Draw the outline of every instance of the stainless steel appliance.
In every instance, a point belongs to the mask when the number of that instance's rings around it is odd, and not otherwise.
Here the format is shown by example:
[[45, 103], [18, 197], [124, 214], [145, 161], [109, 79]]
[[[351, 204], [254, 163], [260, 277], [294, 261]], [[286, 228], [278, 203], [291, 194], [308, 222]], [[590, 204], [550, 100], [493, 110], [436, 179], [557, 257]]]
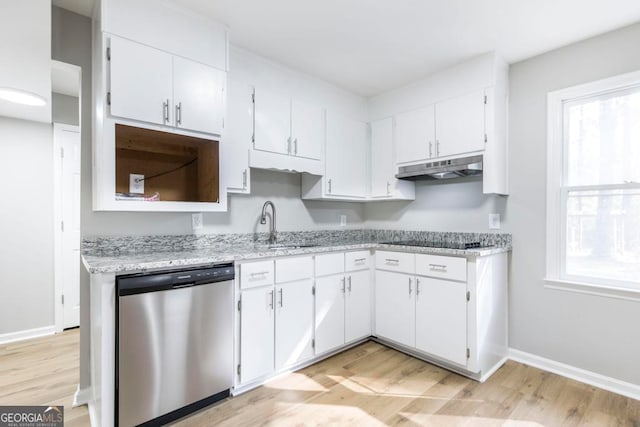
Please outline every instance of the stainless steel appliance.
[[116, 390], [115, 415], [116, 425], [124, 427], [139, 425], [163, 425], [227, 397], [233, 380], [233, 290], [234, 268], [233, 263], [208, 267], [121, 276], [116, 280]]
[[456, 178], [481, 175], [483, 170], [483, 159], [482, 155], [476, 155], [462, 158], [446, 160], [439, 160], [415, 165], [399, 167], [398, 173], [395, 178], [410, 180], [436, 180]]

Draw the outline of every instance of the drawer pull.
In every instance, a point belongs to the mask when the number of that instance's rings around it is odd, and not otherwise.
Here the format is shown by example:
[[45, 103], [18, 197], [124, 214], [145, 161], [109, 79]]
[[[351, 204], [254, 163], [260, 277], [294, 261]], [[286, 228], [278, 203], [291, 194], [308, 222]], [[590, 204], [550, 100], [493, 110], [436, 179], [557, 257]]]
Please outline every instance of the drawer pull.
[[408, 280], [409, 286], [408, 288], [409, 292], [409, 296], [411, 296], [412, 290], [412, 280], [410, 277]]
[[447, 268], [447, 266], [446, 265], [438, 264], [429, 264], [429, 265], [432, 270], [437, 269], [442, 270], [446, 270]]
[[359, 259], [355, 259], [354, 262], [356, 263], [360, 263], [366, 261], [366, 258], [357, 258]]
[[390, 259], [388, 258], [384, 260], [388, 263], [393, 263], [398, 264], [399, 262], [399, 260], [397, 259]]
[[261, 271], [263, 272], [258, 272], [250, 273], [250, 276], [253, 277], [257, 276], [261, 276], [269, 274], [269, 271]]

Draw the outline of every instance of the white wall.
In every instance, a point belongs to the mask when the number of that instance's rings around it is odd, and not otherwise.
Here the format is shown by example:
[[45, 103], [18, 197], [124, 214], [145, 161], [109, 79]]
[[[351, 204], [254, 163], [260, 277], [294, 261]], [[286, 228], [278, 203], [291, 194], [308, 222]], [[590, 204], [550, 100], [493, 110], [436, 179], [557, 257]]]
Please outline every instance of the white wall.
[[52, 93], [52, 122], [57, 123], [61, 123], [78, 126], [80, 118], [79, 115], [79, 98], [77, 97], [65, 95], [57, 93]]
[[54, 322], [53, 300], [54, 294], [53, 269], [53, 164], [52, 131], [51, 124], [0, 117], [0, 179], [2, 183], [0, 217], [0, 338], [4, 334], [51, 326]]

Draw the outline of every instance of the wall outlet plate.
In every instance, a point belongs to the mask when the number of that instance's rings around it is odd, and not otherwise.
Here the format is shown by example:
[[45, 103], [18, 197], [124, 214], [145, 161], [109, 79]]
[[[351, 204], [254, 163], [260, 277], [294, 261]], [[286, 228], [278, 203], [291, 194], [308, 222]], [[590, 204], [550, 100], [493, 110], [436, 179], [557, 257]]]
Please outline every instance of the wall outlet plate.
[[193, 213], [192, 216], [192, 228], [195, 234], [203, 230], [203, 214], [201, 213]]
[[490, 213], [489, 216], [489, 229], [500, 229], [501, 227], [501, 221], [500, 214], [496, 213]]
[[346, 226], [347, 224], [347, 216], [345, 215], [340, 215], [340, 226]]
[[144, 194], [144, 175], [140, 174], [130, 174], [130, 179], [129, 192], [131, 193], [140, 194]]

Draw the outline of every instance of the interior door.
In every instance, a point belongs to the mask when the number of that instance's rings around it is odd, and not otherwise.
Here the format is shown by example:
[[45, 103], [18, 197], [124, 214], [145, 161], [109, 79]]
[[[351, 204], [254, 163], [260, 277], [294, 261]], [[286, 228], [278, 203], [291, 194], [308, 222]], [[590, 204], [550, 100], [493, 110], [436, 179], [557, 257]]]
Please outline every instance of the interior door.
[[172, 85], [172, 56], [162, 51], [113, 36], [110, 39], [111, 58], [110, 63], [110, 111], [112, 115], [157, 124], [173, 124], [172, 103], [173, 90]]
[[288, 154], [291, 147], [291, 103], [290, 98], [267, 90], [256, 87], [255, 92], [254, 123], [254, 149], [283, 154]]
[[386, 197], [390, 195], [395, 179], [393, 170], [394, 166], [393, 157], [393, 119], [391, 118], [371, 122], [371, 197]]
[[246, 193], [250, 192], [250, 182], [249, 151], [251, 144], [253, 125], [252, 121], [253, 109], [252, 97], [253, 93], [253, 87], [228, 79], [227, 90], [227, 114], [225, 122], [225, 128], [220, 148], [224, 161], [220, 163], [221, 172], [224, 177], [229, 192]]
[[312, 342], [314, 325], [313, 318], [313, 308], [312, 279], [308, 279], [299, 281], [276, 285], [276, 323], [275, 340], [276, 344], [275, 353], [276, 370], [286, 366], [290, 366], [308, 359], [313, 356]]
[[436, 119], [437, 153], [438, 157], [450, 156], [484, 150], [484, 90], [436, 103]]
[[367, 127], [365, 123], [336, 114], [327, 112], [327, 133], [325, 166], [326, 170], [325, 179], [332, 181], [326, 183], [327, 193], [333, 195], [353, 197], [364, 197], [368, 191], [366, 158], [367, 148]]
[[382, 271], [376, 271], [376, 291], [375, 318], [376, 336], [389, 339], [410, 347], [415, 347], [415, 308], [414, 289], [415, 285], [413, 276], [405, 274]]
[[345, 279], [344, 275], [335, 275], [316, 279], [316, 295], [315, 302], [316, 306], [315, 317], [315, 326], [316, 354], [321, 354], [345, 344]]
[[320, 160], [325, 136], [325, 110], [320, 107], [293, 99], [291, 105], [292, 116], [291, 120], [292, 145], [292, 154], [301, 157]]
[[273, 372], [274, 368], [274, 286], [268, 286], [242, 291], [241, 295], [240, 330], [240, 363], [241, 367], [240, 382], [247, 383]]
[[222, 133], [224, 114], [224, 103], [226, 80], [226, 72], [214, 68], [197, 62], [173, 56], [173, 94], [175, 123], [177, 127], [195, 131], [218, 135]]
[[434, 104], [426, 107], [399, 114], [395, 116], [395, 127], [396, 163], [403, 163], [424, 160], [429, 158], [435, 156], [435, 113]]
[[370, 279], [371, 275], [369, 270], [347, 273], [347, 280], [345, 316], [345, 342], [350, 342], [371, 335], [371, 292]]
[[416, 345], [417, 349], [434, 355], [457, 364], [465, 366], [467, 362], [466, 354], [467, 342], [467, 316], [466, 283], [429, 278], [419, 277], [417, 286], [416, 307]]

